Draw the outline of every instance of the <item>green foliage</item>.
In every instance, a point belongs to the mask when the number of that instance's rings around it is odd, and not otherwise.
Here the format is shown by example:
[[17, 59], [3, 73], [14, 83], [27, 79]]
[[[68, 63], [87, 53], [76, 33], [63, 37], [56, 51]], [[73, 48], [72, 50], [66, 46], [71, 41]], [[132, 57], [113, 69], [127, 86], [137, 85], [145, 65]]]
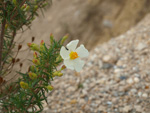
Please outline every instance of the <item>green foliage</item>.
[[[30, 113], [37, 112], [41, 112], [43, 108], [42, 102], [43, 100], [47, 101], [47, 99], [45, 95], [47, 91], [52, 91], [54, 87], [51, 84], [55, 76], [61, 77], [63, 75], [61, 72], [65, 67], [64, 65], [61, 69], [57, 70], [57, 66], [62, 62], [62, 59], [59, 53], [61, 47], [64, 42], [67, 38], [67, 36], [65, 36], [59, 41], [58, 42], [54, 40], [53, 35], [50, 35], [50, 43], [51, 43], [48, 47], [42, 40], [40, 45], [39, 45], [32, 43], [28, 43], [29, 48], [34, 51], [33, 57], [34, 57], [32, 61], [34, 65], [30, 66], [29, 72], [24, 73], [20, 73], [19, 68], [17, 74], [21, 75], [21, 77], [13, 83], [6, 85], [7, 80], [6, 82], [4, 79], [5, 75], [6, 77], [8, 73], [10, 73], [15, 63], [19, 62], [20, 59], [16, 59], [16, 57], [22, 47], [22, 45], [18, 45], [18, 49], [16, 55], [12, 54], [12, 49], [16, 46], [14, 42], [14, 39], [17, 33], [17, 31], [21, 31], [21, 29], [23, 33], [24, 31], [23, 27], [25, 26], [28, 28], [30, 28], [31, 23], [35, 18], [38, 14], [38, 10], [43, 8], [51, 2], [51, 0], [0, 0], [0, 56], [0, 101], [2, 108], [0, 112], [9, 113], [19, 113], [21, 112], [25, 113], [32, 112]], [[20, 68], [22, 67], [22, 63], [20, 63]]]
[[[24, 31], [23, 28], [25, 26], [29, 28], [30, 28], [31, 22], [36, 18], [34, 17], [38, 16], [38, 9], [41, 9], [42, 13], [43, 11], [42, 7], [43, 8], [47, 5], [51, 3], [51, 0], [0, 0], [0, 31], [1, 29], [0, 36], [0, 76], [6, 75], [6, 72], [12, 71], [11, 70], [14, 65], [15, 61], [15, 59], [12, 59], [12, 52], [11, 51], [14, 46], [14, 39], [16, 35], [17, 31], [23, 30], [22, 31], [22, 32]], [[10, 60], [11, 58], [12, 60], [12, 62], [10, 62]], [[18, 49], [18, 53], [19, 51], [21, 49]]]
[[[62, 62], [62, 58], [60, 56], [59, 52], [62, 45], [62, 40], [64, 40], [64, 38], [61, 38], [63, 39], [57, 42], [54, 39], [51, 45], [47, 47], [45, 44], [45, 43], [40, 44], [40, 46], [36, 46], [40, 48], [38, 51], [36, 50], [33, 55], [34, 59], [36, 59], [40, 62], [38, 64], [34, 63], [30, 68], [29, 72], [25, 73], [18, 72], [22, 77], [15, 83], [12, 84], [6, 89], [11, 90], [11, 93], [6, 92], [6, 94], [4, 91], [0, 97], [3, 97], [1, 101], [3, 107], [3, 111], [6, 112], [10, 112], [15, 113], [24, 112], [26, 113], [31, 112], [39, 112], [43, 110], [42, 101], [47, 99], [45, 95], [48, 90], [53, 90], [53, 86], [51, 85], [51, 81], [53, 81], [54, 77], [57, 76], [62, 76], [61, 70], [65, 69], [64, 65], [60, 70], [57, 70], [56, 66], [57, 66]], [[29, 46], [31, 50], [33, 47]], [[10, 88], [10, 86], [14, 88], [14, 89]], [[30, 108], [30, 112], [29, 110]]]

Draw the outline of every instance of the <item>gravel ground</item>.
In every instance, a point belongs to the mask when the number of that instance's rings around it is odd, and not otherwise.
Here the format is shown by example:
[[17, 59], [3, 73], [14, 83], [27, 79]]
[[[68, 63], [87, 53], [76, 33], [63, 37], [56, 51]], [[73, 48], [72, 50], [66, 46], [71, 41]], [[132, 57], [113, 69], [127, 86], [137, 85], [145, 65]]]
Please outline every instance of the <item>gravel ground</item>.
[[56, 113], [54, 112], [61, 113], [150, 113], [150, 98], [149, 100], [150, 94], [150, 20], [149, 22], [150, 15], [146, 15], [148, 16], [142, 20], [138, 25], [130, 30], [124, 34], [114, 39], [112, 39], [108, 42], [102, 45], [98, 46], [90, 52], [90, 55], [88, 59], [85, 59], [86, 63], [84, 69], [79, 73], [66, 69], [63, 76], [59, 78], [55, 78], [52, 84], [55, 89], [48, 94], [48, 105], [45, 106], [43, 113]]

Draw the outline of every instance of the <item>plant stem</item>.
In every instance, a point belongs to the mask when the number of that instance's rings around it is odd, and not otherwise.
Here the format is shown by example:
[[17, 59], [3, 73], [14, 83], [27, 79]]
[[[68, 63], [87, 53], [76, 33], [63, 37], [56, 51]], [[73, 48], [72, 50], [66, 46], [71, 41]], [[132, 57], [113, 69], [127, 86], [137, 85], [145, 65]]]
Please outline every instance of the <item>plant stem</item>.
[[12, 38], [9, 46], [8, 49], [7, 53], [3, 61], [4, 61], [1, 65], [1, 69], [3, 69], [3, 67], [7, 58], [7, 57], [11, 51], [14, 40], [14, 39], [16, 35], [16, 30], [14, 30], [12, 34]]
[[6, 22], [6, 19], [4, 19], [2, 23], [1, 31], [0, 36], [0, 71], [1, 71], [2, 57], [3, 45], [4, 35]]

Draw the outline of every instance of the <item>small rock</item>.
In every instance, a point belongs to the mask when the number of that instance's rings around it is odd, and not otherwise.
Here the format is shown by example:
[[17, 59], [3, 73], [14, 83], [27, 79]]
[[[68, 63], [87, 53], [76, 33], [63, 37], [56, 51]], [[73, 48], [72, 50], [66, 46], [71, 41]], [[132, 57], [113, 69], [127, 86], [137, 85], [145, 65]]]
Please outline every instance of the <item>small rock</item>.
[[142, 92], [138, 92], [138, 96], [141, 97], [142, 96]]
[[109, 28], [113, 28], [111, 27], [113, 26], [111, 21], [109, 20], [104, 20], [103, 23], [104, 26]]
[[132, 70], [136, 72], [139, 72], [139, 68], [137, 67], [133, 67]]
[[76, 104], [78, 102], [76, 101], [78, 100], [74, 99], [70, 101], [70, 104]]
[[141, 75], [136, 73], [135, 75], [134, 73], [134, 76], [139, 78]]
[[107, 55], [103, 56], [103, 60], [102, 58], [103, 62], [108, 63], [110, 63], [114, 64], [117, 60], [117, 56], [113, 54], [109, 54], [111, 55]]
[[91, 61], [86, 64], [90, 67], [91, 65], [92, 67], [92, 62]]
[[85, 96], [84, 99], [86, 102], [89, 100], [88, 96]]
[[100, 111], [96, 112], [99, 113], [103, 113]]
[[135, 83], [138, 83], [140, 81], [138, 77], [134, 77], [133, 79]]
[[115, 113], [119, 113], [117, 111], [119, 110], [116, 108], [114, 109]]
[[123, 66], [124, 64], [122, 60], [118, 60], [116, 64], [118, 66]]
[[108, 63], [111, 59], [111, 56], [107, 55], [106, 54], [103, 58], [103, 61]]
[[79, 99], [78, 103], [82, 105], [85, 104], [85, 100], [83, 99]]
[[123, 111], [128, 113], [132, 108], [132, 107], [128, 105], [129, 106], [125, 106], [123, 109]]
[[71, 85], [68, 89], [67, 87], [67, 91], [70, 92], [74, 92], [76, 90], [75, 87], [71, 87]]
[[98, 107], [99, 112], [100, 111], [104, 111], [102, 112], [106, 111], [107, 108], [105, 106], [101, 105]]
[[85, 95], [89, 94], [88, 93], [86, 90], [82, 90], [82, 94]]
[[135, 89], [131, 89], [132, 94], [133, 93], [136, 93], [138, 91]]
[[108, 63], [103, 63], [102, 69], [109, 69], [113, 67], [113, 65]]
[[145, 47], [146, 49], [146, 44], [143, 43], [139, 43], [136, 48], [136, 49], [140, 51], [144, 49]]
[[120, 73], [122, 70], [118, 68], [114, 70], [114, 73]]
[[104, 63], [100, 60], [99, 59], [98, 63], [100, 70], [102, 68], [103, 64]]
[[95, 54], [91, 56], [91, 61], [94, 61], [97, 56], [96, 54]]
[[108, 101], [107, 102], [108, 105], [112, 105], [112, 102]]
[[147, 98], [148, 96], [148, 94], [147, 93], [143, 93], [142, 96], [142, 97]]
[[127, 81], [128, 84], [132, 84], [133, 83], [133, 79], [131, 78], [130, 77]]
[[93, 50], [97, 53], [99, 52], [99, 49], [97, 47]]
[[94, 102], [98, 105], [101, 104], [101, 100], [97, 100]]
[[124, 92], [119, 92], [119, 96], [123, 96], [127, 93]]
[[117, 73], [113, 76], [116, 78], [116, 81], [119, 77], [120, 79], [121, 74], [119, 73]]
[[141, 112], [142, 113], [143, 111], [142, 107], [139, 105], [135, 105], [134, 108], [135, 108], [137, 112]]
[[124, 80], [128, 77], [124, 76], [120, 76], [121, 81], [122, 80]]
[[93, 103], [89, 104], [92, 106], [90, 107], [97, 107], [99, 105], [94, 103]]
[[119, 96], [118, 92], [114, 91], [116, 92], [113, 92], [113, 96], [118, 97]]

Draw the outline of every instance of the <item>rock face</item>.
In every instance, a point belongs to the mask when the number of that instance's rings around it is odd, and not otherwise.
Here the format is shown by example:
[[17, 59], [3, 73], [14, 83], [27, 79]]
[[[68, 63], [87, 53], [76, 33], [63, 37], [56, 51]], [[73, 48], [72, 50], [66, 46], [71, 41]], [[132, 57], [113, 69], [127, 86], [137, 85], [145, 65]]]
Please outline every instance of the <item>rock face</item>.
[[149, 15], [141, 21], [137, 26], [131, 29], [124, 34], [114, 39], [112, 39], [108, 42], [102, 45], [98, 46], [90, 52], [90, 55], [88, 59], [85, 59], [86, 63], [84, 69], [79, 73], [77, 73], [68, 69], [64, 70], [64, 76], [60, 78], [56, 78], [52, 84], [54, 86], [55, 90], [49, 93], [48, 100], [48, 104], [44, 109], [43, 113], [53, 113], [57, 112], [66, 113], [93, 113], [91, 112], [98, 113], [105, 113], [103, 112], [112, 113], [150, 113], [150, 98], [149, 100], [150, 93], [150, 87], [149, 89], [150, 83], [150, 20], [149, 22], [150, 15]]

